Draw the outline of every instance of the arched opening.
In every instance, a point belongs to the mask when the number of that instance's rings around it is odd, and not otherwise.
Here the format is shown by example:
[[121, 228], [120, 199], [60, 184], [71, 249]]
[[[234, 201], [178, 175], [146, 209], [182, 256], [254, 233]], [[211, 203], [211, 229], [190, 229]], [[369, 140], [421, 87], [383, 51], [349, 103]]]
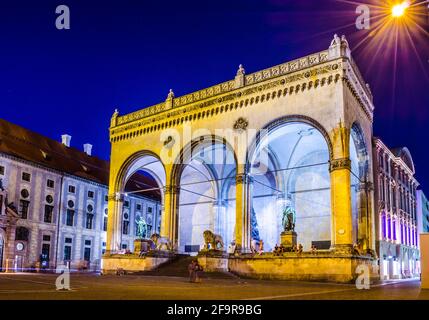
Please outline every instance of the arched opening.
[[297, 235], [297, 242], [303, 245], [304, 250], [310, 250], [313, 245], [320, 249], [329, 249], [331, 245], [331, 195], [329, 166], [330, 154], [330, 148], [325, 135], [310, 122], [285, 120], [277, 122], [269, 126], [264, 136], [259, 138], [254, 149], [249, 157], [249, 173], [252, 178], [251, 205], [251, 219], [252, 241], [263, 240], [265, 251], [271, 251], [280, 241], [280, 235], [284, 230], [282, 223], [283, 211], [293, 209], [296, 214], [295, 231]]
[[121, 233], [119, 249], [134, 251], [134, 239], [148, 239], [154, 234], [160, 234], [161, 226], [161, 218], [163, 211], [164, 188], [166, 181], [166, 175], [164, 167], [159, 158], [154, 154], [143, 152], [131, 158], [125, 165], [121, 175], [118, 188], [121, 202], [117, 208], [121, 220], [120, 229], [116, 231]]
[[222, 237], [225, 247], [233, 241], [235, 222], [235, 187], [236, 163], [233, 150], [220, 139], [211, 136], [199, 138], [183, 149], [180, 164], [176, 165], [173, 182], [179, 189], [177, 220], [177, 249], [179, 253], [196, 254], [201, 250], [204, 243], [203, 232], [208, 230]]
[[[355, 123], [352, 126], [350, 133], [350, 147], [351, 173], [351, 195], [353, 230], [352, 236], [353, 242], [359, 245], [362, 249], [366, 249], [370, 247], [369, 240], [369, 230], [370, 226], [369, 213], [370, 212], [368, 200], [369, 196], [368, 183], [368, 171], [369, 159], [363, 132], [359, 125]], [[391, 226], [390, 222], [386, 226], [385, 231], [387, 232]]]

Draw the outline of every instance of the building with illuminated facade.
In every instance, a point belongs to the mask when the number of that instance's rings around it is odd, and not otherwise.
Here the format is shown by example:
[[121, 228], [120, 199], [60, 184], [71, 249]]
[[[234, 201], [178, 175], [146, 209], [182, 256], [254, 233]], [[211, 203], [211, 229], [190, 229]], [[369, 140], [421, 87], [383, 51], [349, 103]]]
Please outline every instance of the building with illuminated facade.
[[377, 213], [376, 223], [377, 245], [377, 252], [380, 260], [380, 279], [392, 279], [416, 277], [420, 274], [418, 226], [417, 203], [417, 188], [419, 184], [414, 177], [415, 170], [411, 154], [407, 148], [390, 149], [379, 139], [375, 138], [373, 154], [374, 160], [375, 201]]
[[[138, 169], [152, 176], [161, 191], [162, 213], [161, 236], [172, 245], [173, 252], [183, 254], [197, 254], [206, 271], [213, 269], [227, 270], [240, 275], [262, 278], [325, 280], [348, 282], [355, 278], [357, 265], [367, 265], [373, 277], [378, 277], [375, 240], [372, 143], [374, 106], [372, 94], [354, 61], [346, 38], [335, 35], [329, 46], [321, 51], [253, 73], [247, 73], [243, 66], [239, 66], [232, 79], [205, 89], [177, 97], [171, 90], [164, 101], [129, 114], [121, 114], [116, 110], [111, 118], [110, 141], [112, 146], [109, 191], [109, 219], [106, 254], [103, 258], [103, 269], [107, 272], [115, 271], [118, 265], [136, 270], [152, 269], [162, 260], [157, 257], [125, 260], [117, 256], [122, 235], [118, 227], [122, 214], [122, 205], [128, 179]], [[213, 257], [201, 250], [204, 231], [210, 231], [223, 239], [225, 252], [229, 248], [232, 255]], [[277, 244], [295, 242], [302, 245], [303, 250], [298, 259], [296, 253], [290, 252], [277, 256], [272, 251]], [[296, 212], [294, 230], [286, 230], [283, 214], [288, 209]], [[260, 247], [262, 242], [266, 253], [259, 258], [249, 255], [255, 247]]]
[[[91, 155], [91, 145], [85, 145], [83, 152], [70, 146], [70, 136], [64, 135], [61, 143], [0, 119], [0, 270], [17, 271], [40, 268], [53, 269], [57, 266], [70, 263], [71, 270], [88, 270], [95, 271], [100, 269], [100, 260], [106, 246], [107, 218], [109, 163]], [[160, 209], [159, 196], [155, 191], [142, 194], [131, 192], [153, 183], [149, 178], [136, 174], [129, 182], [130, 195], [125, 197], [123, 216], [121, 223], [122, 241], [119, 245], [122, 250], [133, 249], [133, 242], [135, 238], [135, 220], [142, 216], [147, 223], [147, 237], [160, 229]]]
[[417, 208], [418, 228], [418, 233], [429, 233], [429, 201], [423, 191], [424, 190], [418, 189], [417, 191], [417, 195], [416, 199], [417, 203]]

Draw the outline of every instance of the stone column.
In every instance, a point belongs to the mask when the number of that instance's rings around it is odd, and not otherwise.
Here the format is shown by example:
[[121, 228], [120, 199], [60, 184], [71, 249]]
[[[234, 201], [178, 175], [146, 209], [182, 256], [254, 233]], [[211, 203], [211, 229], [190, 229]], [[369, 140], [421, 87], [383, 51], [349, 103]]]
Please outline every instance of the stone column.
[[236, 218], [235, 235], [236, 247], [237, 251], [244, 253], [250, 251], [250, 243], [251, 239], [250, 226], [250, 199], [251, 195], [250, 182], [250, 178], [245, 171], [244, 166], [237, 167], [236, 184]]
[[116, 252], [120, 250], [121, 248], [122, 235], [121, 224], [122, 213], [124, 198], [123, 194], [117, 193], [109, 195], [108, 202], [108, 220], [107, 233], [106, 250], [106, 254], [111, 254]]
[[171, 242], [172, 246], [174, 247], [177, 241], [178, 237], [178, 215], [179, 193], [179, 188], [171, 185], [164, 186], [164, 211], [162, 216], [161, 227], [161, 236], [168, 238]]
[[330, 167], [329, 167], [331, 179], [331, 209], [332, 217], [331, 240], [331, 247], [335, 252], [348, 254], [352, 252], [353, 244], [353, 232], [351, 188], [351, 172], [350, 147], [350, 129], [341, 120], [331, 133], [332, 151], [331, 149]]
[[351, 162], [349, 158], [343, 158], [331, 160], [330, 168], [331, 176], [331, 202], [333, 219], [332, 240], [333, 240], [332, 245], [335, 251], [347, 253], [351, 252], [353, 244], [352, 235], [353, 230], [352, 217], [351, 190], [351, 176], [350, 172], [351, 168]]

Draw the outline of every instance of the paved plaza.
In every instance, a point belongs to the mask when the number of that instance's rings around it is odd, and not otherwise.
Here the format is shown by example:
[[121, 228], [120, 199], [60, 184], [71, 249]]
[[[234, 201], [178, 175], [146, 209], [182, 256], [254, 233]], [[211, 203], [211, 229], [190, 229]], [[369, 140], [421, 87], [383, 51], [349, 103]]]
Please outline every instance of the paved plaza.
[[370, 290], [357, 290], [354, 285], [346, 284], [299, 282], [258, 280], [251, 280], [235, 278], [209, 277], [204, 279], [203, 283], [189, 283], [187, 278], [181, 277], [169, 277], [130, 275], [121, 276], [109, 275], [71, 274], [70, 283], [71, 291], [57, 291], [55, 285], [56, 275], [50, 274], [0, 274], [0, 300], [13, 300], [17, 299], [32, 300], [36, 299], [41, 300], [51, 299], [58, 300], [108, 300], [112, 299], [129, 300], [196, 300], [203, 299], [224, 300], [306, 300], [310, 299], [327, 300], [335, 300], [339, 299], [354, 300], [368, 299], [373, 300], [429, 300], [429, 290], [420, 290], [420, 281], [412, 280], [402, 280], [380, 283], [373, 285]]

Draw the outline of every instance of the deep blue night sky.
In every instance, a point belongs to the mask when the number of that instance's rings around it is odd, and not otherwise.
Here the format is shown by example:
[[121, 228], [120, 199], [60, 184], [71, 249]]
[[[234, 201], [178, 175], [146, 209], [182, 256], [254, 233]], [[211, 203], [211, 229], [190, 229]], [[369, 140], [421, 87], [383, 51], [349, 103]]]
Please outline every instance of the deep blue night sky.
[[[132, 1], [128, 0], [116, 1], [10, 1], [2, 0], [0, 4], [0, 117], [56, 139], [65, 132], [73, 136], [72, 145], [80, 148], [86, 142], [94, 144], [94, 153], [101, 158], [109, 159], [108, 125], [111, 116], [116, 106], [124, 114], [159, 102], [165, 99], [169, 89], [173, 88], [176, 96], [188, 93], [233, 78], [241, 62], [249, 73], [327, 48], [335, 32], [346, 35], [352, 47], [369, 31], [357, 31], [354, 26], [356, 6], [332, 0], [285, 1], [279, 0]], [[427, 192], [429, 181], [429, 167], [427, 163], [429, 111], [429, 63], [428, 36], [412, 35], [417, 51], [407, 44], [400, 43], [396, 61], [393, 49], [386, 47], [377, 53], [369, 43], [361, 46], [353, 53], [375, 97], [376, 113], [374, 132], [390, 147], [407, 146], [413, 155], [417, 170], [417, 177]], [[71, 12], [71, 30], [61, 31], [55, 28], [55, 7], [61, 4], [69, 5]]]

